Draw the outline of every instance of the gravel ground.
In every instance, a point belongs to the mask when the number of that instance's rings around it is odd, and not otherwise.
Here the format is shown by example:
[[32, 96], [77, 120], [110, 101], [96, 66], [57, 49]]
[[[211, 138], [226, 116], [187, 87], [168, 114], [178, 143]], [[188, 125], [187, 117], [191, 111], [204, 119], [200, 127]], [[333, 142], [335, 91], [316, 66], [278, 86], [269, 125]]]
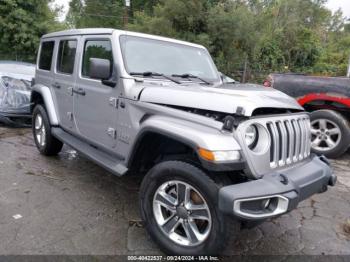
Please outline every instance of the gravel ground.
[[[161, 254], [142, 227], [138, 212], [138, 190], [140, 178], [128, 176], [120, 178], [113, 176], [67, 147], [56, 157], [48, 158], [40, 155], [36, 149], [29, 129], [9, 129], [0, 127], [0, 255], [17, 254], [121, 255], [126, 254]], [[237, 240], [229, 242], [223, 254], [256, 255], [319, 254], [350, 254], [350, 152], [341, 158], [332, 162], [338, 181], [337, 185], [321, 195], [316, 195], [300, 204], [298, 208], [290, 213], [264, 223], [256, 228], [242, 231]]]

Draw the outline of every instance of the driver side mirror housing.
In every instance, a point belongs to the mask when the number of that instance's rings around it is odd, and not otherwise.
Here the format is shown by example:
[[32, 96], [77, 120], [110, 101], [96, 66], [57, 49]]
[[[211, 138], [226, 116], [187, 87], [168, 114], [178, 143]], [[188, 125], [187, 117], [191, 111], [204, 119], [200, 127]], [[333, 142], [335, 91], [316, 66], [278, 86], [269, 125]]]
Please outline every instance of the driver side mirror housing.
[[111, 87], [115, 87], [117, 83], [115, 82], [117, 81], [110, 80], [112, 73], [112, 68], [110, 60], [106, 59], [94, 58], [90, 58], [90, 64], [89, 77], [95, 79], [100, 79], [102, 83], [103, 84]]
[[95, 79], [106, 80], [110, 78], [111, 76], [111, 64], [109, 60], [107, 59], [94, 58], [90, 58], [90, 60], [89, 77]]
[[239, 83], [239, 82], [229, 77], [221, 72], [219, 72], [221, 80], [222, 80], [223, 84], [232, 84]]

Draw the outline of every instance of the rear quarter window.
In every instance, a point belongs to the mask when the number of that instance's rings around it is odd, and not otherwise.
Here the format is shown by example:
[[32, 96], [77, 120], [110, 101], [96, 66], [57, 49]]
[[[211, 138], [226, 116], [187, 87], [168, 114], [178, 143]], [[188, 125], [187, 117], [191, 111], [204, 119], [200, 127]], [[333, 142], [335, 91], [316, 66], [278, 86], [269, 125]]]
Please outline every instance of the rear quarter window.
[[38, 64], [39, 69], [50, 71], [51, 69], [52, 60], [54, 47], [54, 41], [45, 41], [47, 42], [42, 42], [39, 60], [39, 66]]

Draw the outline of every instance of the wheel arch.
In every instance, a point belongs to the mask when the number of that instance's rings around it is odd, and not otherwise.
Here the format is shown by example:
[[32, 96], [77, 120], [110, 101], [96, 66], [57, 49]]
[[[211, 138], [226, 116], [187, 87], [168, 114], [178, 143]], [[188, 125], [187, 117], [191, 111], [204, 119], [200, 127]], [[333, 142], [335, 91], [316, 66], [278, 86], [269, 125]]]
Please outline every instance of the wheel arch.
[[[313, 153], [325, 155], [326, 157], [333, 158], [337, 158], [342, 154], [349, 148], [350, 142], [350, 122], [346, 118], [344, 114], [342, 114], [336, 110], [324, 109], [320, 109], [322, 110], [317, 110], [313, 111], [310, 115], [311, 123], [320, 119], [325, 119], [330, 121], [339, 128], [339, 135], [341, 135], [341, 140], [332, 148], [327, 149], [325, 146], [326, 144], [323, 142], [324, 147], [324, 149], [320, 149], [320, 143], [318, 143], [314, 146], [312, 146]], [[316, 141], [317, 136], [325, 134], [321, 132], [313, 136]], [[318, 142], [321, 141], [322, 137], [319, 137]], [[325, 137], [324, 136], [322, 140], [325, 141]], [[321, 129], [320, 125], [317, 129]], [[326, 133], [327, 136], [330, 135]], [[312, 140], [313, 143], [313, 137]]]
[[43, 104], [48, 115], [49, 119], [51, 125], [55, 126], [59, 124], [57, 113], [55, 109], [54, 103], [51, 92], [49, 88], [49, 87], [42, 85], [34, 85], [32, 89], [31, 98], [30, 100], [31, 104], [31, 108], [30, 106], [31, 113], [32, 113], [36, 104]]
[[[197, 149], [202, 148], [211, 151], [220, 151], [241, 150], [240, 145], [231, 133], [224, 133], [217, 129], [189, 121], [188, 119], [181, 119], [166, 115], [152, 115], [146, 118], [142, 118], [143, 121], [139, 122], [139, 130], [130, 149], [126, 162], [126, 167], [135, 167], [138, 160], [143, 156], [140, 152], [140, 148], [155, 150], [154, 148], [165, 142], [166, 146], [164, 146], [167, 152], [167, 156], [172, 155], [173, 159], [164, 159], [167, 160], [182, 160], [185, 158], [177, 158], [179, 155], [186, 156], [186, 161], [189, 159], [209, 171], [214, 171], [218, 172], [236, 170], [241, 170], [244, 164], [243, 161], [221, 164], [208, 161], [200, 157]], [[150, 152], [146, 151], [147, 155]]]
[[320, 94], [309, 94], [303, 97], [297, 99], [299, 104], [305, 108], [305, 110], [310, 112], [323, 109], [326, 109], [340, 112], [341, 113], [348, 112], [349, 114], [350, 108], [350, 98], [348, 97], [344, 97], [344, 95], [332, 94], [322, 93], [318, 93]]
[[[182, 157], [180, 155], [187, 156], [191, 155], [194, 161], [199, 161], [199, 158], [197, 154], [197, 145], [192, 141], [186, 138], [179, 135], [175, 135], [169, 132], [151, 127], [146, 127], [138, 134], [133, 145], [129, 155], [127, 159], [127, 167], [133, 170], [140, 170], [143, 164], [147, 162], [158, 161], [157, 157], [158, 158], [167, 155], [169, 156], [172, 155], [173, 159]], [[167, 145], [166, 147], [162, 146], [165, 144]]]
[[30, 112], [33, 113], [35, 105], [40, 104], [44, 105], [44, 100], [40, 92], [34, 90], [33, 92], [32, 90], [30, 101]]

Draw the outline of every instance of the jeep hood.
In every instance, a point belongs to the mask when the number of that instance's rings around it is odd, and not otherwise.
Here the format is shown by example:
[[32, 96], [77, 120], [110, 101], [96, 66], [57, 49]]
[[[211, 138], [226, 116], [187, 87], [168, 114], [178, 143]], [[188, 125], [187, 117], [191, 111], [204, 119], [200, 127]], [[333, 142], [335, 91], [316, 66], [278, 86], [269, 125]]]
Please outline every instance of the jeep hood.
[[236, 113], [238, 107], [243, 108], [243, 114], [246, 116], [251, 116], [254, 110], [258, 108], [277, 108], [303, 110], [303, 109], [294, 99], [283, 93], [272, 88], [268, 88], [263, 86], [251, 84], [231, 84], [229, 85], [221, 85], [217, 87], [210, 87], [199, 85], [187, 85], [151, 86], [145, 86], [140, 95], [140, 101], [159, 104], [176, 106], [201, 109], [232, 114]]

